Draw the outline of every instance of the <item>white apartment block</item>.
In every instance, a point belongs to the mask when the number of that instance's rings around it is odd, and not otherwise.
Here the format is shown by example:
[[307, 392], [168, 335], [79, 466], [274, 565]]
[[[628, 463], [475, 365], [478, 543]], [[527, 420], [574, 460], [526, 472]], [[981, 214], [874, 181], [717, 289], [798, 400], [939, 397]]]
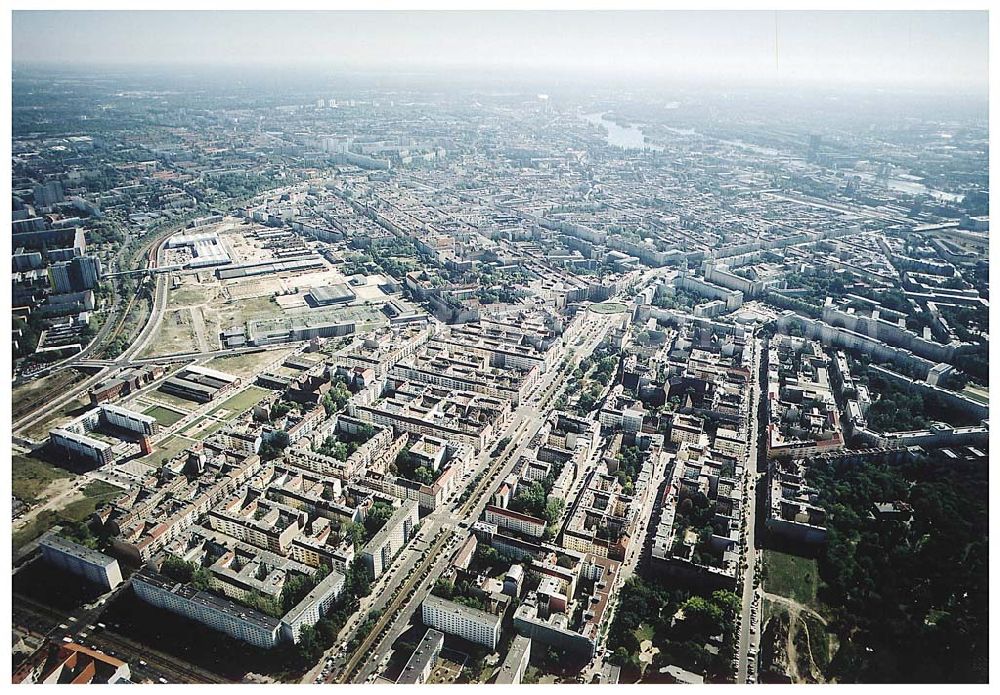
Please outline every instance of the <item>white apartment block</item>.
[[417, 525], [419, 518], [419, 507], [417, 502], [406, 499], [386, 522], [384, 526], [364, 548], [361, 552], [360, 557], [362, 561], [372, 572], [375, 579], [381, 576], [398, 552], [408, 543], [412, 536], [412, 529]]
[[422, 603], [422, 620], [425, 625], [435, 628], [447, 634], [451, 634], [495, 650], [499, 642], [502, 616], [471, 608], [430, 594]]
[[43, 560], [59, 568], [82, 577], [109, 590], [113, 590], [119, 586], [123, 580], [119, 565], [117, 560], [102, 553], [83, 546], [54, 534], [50, 534], [39, 543]]
[[503, 528], [516, 531], [520, 533], [538, 538], [542, 537], [545, 531], [546, 525], [545, 521], [538, 518], [491, 505], [486, 507], [485, 514], [485, 521]]

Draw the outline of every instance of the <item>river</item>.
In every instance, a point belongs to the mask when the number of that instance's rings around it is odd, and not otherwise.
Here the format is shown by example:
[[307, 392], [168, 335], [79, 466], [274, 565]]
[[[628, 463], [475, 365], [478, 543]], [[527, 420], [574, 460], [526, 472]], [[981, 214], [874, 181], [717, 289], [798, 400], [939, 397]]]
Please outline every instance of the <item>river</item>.
[[623, 127], [611, 121], [605, 120], [602, 113], [583, 114], [584, 120], [602, 127], [607, 130], [606, 140], [609, 145], [625, 149], [655, 150], [659, 151], [664, 148], [646, 142], [645, 137], [641, 129], [634, 127]]

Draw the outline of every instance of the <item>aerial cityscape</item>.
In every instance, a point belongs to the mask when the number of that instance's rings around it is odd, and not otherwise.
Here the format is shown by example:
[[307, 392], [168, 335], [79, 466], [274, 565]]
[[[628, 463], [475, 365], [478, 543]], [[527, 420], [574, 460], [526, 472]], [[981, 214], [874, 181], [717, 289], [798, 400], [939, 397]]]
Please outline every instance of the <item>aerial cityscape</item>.
[[[165, 36], [196, 13], [12, 13], [12, 679], [14, 683], [554, 684], [988, 683], [989, 131], [986, 75], [987, 13], [880, 13], [879, 32], [906, 25], [925, 51], [948, 50], [944, 68], [884, 84], [873, 46], [843, 58], [851, 69], [803, 82], [743, 82], [740, 56], [716, 56], [719, 81], [656, 79], [654, 58], [612, 76], [598, 68], [529, 70], [536, 31], [508, 69], [487, 54], [552, 17], [481, 15], [501, 38], [483, 44], [482, 64], [355, 68], [280, 64], [274, 56], [297, 49], [289, 27], [330, 21], [355, 34], [370, 17], [204, 12], [188, 50]], [[401, 26], [459, 33], [468, 13], [417, 18], [390, 12], [364, 29], [385, 54]], [[255, 68], [209, 62], [252, 22], [275, 31]], [[765, 12], [761, 27], [786, 27], [764, 41], [762, 63], [793, 71], [771, 45], [794, 36], [794, 19]], [[661, 18], [607, 14], [609, 43], [629, 21], [647, 26], [627, 60], [644, 56]], [[91, 64], [73, 60], [77, 37], [101, 30], [109, 48]], [[814, 32], [850, 31], [851, 13], [811, 20]], [[566, 44], [593, 16], [565, 12]], [[146, 62], [111, 49], [143, 44], [154, 54]], [[733, 32], [756, 17], [703, 19]], [[442, 52], [481, 40], [474, 28]], [[697, 19], [677, 18], [691, 42]]]

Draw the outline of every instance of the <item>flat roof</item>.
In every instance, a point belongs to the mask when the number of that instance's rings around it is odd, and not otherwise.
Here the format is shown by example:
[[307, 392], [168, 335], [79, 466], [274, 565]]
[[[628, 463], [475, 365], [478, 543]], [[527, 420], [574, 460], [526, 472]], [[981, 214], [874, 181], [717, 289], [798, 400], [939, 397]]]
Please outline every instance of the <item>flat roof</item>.
[[50, 436], [62, 437], [89, 447], [100, 450], [109, 449], [113, 446], [106, 442], [62, 428], [56, 428], [50, 431]]
[[445, 612], [456, 613], [470, 620], [477, 622], [498, 625], [502, 619], [502, 615], [497, 615], [481, 610], [473, 608], [430, 594], [424, 600], [423, 605], [429, 605]]
[[119, 415], [126, 418], [149, 424], [153, 424], [157, 422], [153, 417], [135, 412], [122, 407], [111, 404], [102, 404], [101, 408], [105, 410]]
[[425, 633], [417, 647], [404, 667], [396, 682], [400, 684], [416, 684], [418, 677], [430, 663], [434, 661], [439, 653], [444, 641], [444, 633], [430, 627]]
[[89, 563], [107, 567], [113, 564], [117, 564], [117, 560], [105, 554], [74, 542], [59, 535], [51, 534], [40, 541], [39, 545], [43, 547], [48, 547], [63, 553], [77, 558]]
[[272, 632], [280, 627], [281, 621], [249, 607], [204, 591], [198, 591], [187, 584], [176, 582], [148, 567], [143, 567], [133, 576], [133, 580], [138, 580], [176, 595], [181, 598], [263, 629]]
[[329, 574], [321, 581], [297, 604], [286, 613], [283, 619], [287, 622], [292, 623], [296, 621], [300, 615], [327, 596], [331, 592], [339, 594], [346, 580], [344, 575], [332, 569]]
[[310, 290], [310, 295], [318, 302], [340, 301], [352, 299], [357, 295], [349, 288], [347, 284], [341, 283], [328, 286], [315, 287]]
[[511, 646], [498, 672], [495, 682], [497, 684], [513, 684], [514, 675], [526, 651], [530, 649], [531, 643], [531, 639], [517, 633], [512, 641]]
[[486, 509], [500, 515], [540, 525], [544, 525], [546, 524], [545, 520], [540, 518], [492, 505], [488, 505]]
[[405, 500], [395, 511], [373, 538], [363, 548], [362, 553], [369, 553], [374, 554], [375, 549], [381, 548], [394, 530], [396, 526], [413, 513], [413, 509], [417, 507], [417, 502], [413, 500]]

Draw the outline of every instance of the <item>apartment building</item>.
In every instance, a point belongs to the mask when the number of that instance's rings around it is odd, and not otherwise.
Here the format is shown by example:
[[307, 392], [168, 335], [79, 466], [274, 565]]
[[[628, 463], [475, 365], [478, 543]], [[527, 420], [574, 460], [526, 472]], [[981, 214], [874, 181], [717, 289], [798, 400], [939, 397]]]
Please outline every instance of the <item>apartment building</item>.
[[411, 540], [413, 529], [419, 521], [419, 508], [417, 502], [405, 499], [376, 535], [365, 545], [360, 554], [360, 559], [372, 573], [375, 579], [379, 578], [390, 565], [394, 557]]
[[430, 594], [422, 603], [421, 611], [422, 623], [448, 634], [452, 634], [495, 651], [500, 640], [502, 613], [495, 614], [465, 606]]
[[118, 587], [123, 580], [118, 561], [114, 558], [76, 543], [60, 536], [49, 533], [39, 543], [43, 560], [60, 569], [80, 576], [110, 591]]
[[111, 463], [114, 458], [113, 448], [111, 444], [83, 434], [79, 434], [62, 428], [57, 428], [50, 431], [49, 435], [51, 443], [56, 447], [71, 455], [79, 457], [90, 462], [99, 467]]
[[396, 681], [397, 684], [418, 685], [427, 682], [443, 646], [445, 634], [438, 630], [430, 628], [425, 633], [407, 662]]
[[488, 505], [484, 512], [484, 518], [487, 523], [494, 524], [499, 527], [537, 538], [541, 538], [544, 534], [546, 526], [546, 520], [493, 505]]
[[280, 619], [269, 616], [250, 608], [216, 596], [208, 592], [195, 590], [191, 585], [181, 584], [158, 573], [148, 567], [142, 567], [132, 578], [132, 587], [138, 597], [147, 603], [194, 620], [214, 630], [225, 633], [234, 638], [264, 649], [271, 649], [280, 642], [282, 637], [282, 624]]

